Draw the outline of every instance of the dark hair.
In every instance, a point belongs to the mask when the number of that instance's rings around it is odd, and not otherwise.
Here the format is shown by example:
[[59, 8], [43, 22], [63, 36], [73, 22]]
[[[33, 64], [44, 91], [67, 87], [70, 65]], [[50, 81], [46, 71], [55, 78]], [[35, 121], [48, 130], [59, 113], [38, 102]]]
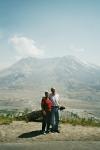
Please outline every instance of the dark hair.
[[51, 88], [51, 91], [55, 91], [55, 88]]
[[49, 94], [49, 92], [47, 91], [45, 91], [45, 94]]

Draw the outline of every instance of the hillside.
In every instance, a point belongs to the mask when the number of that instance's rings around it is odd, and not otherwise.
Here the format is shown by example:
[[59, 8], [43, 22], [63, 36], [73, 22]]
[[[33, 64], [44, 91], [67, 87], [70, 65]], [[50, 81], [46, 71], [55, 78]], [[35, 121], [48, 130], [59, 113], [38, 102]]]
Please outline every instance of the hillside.
[[52, 86], [55, 87], [60, 94], [64, 98], [86, 99], [90, 100], [94, 99], [98, 100], [100, 97], [99, 90], [100, 92], [100, 67], [98, 66], [87, 64], [82, 62], [76, 58], [72, 56], [64, 56], [66, 57], [52, 58], [42, 59], [29, 57], [21, 60], [13, 65], [9, 68], [0, 72], [0, 90], [1, 92], [5, 90], [11, 91], [16, 90], [17, 92], [22, 90], [21, 94], [24, 91], [32, 91], [33, 95], [38, 97], [39, 98], [40, 93], [42, 93], [46, 90], [51, 88]]

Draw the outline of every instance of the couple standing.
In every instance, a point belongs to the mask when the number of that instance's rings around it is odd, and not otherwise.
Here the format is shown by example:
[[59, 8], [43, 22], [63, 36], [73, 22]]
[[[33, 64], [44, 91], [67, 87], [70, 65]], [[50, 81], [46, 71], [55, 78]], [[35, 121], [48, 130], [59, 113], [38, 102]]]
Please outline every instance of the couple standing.
[[[50, 132], [50, 125], [52, 126], [51, 131], [52, 132], [56, 132], [60, 133], [58, 129], [59, 121], [59, 96], [56, 92], [55, 88], [51, 88], [51, 93], [49, 94], [46, 90], [45, 95], [46, 96], [42, 98], [41, 105], [43, 118], [42, 123], [42, 133], [45, 134]], [[45, 130], [46, 127], [46, 132]]]

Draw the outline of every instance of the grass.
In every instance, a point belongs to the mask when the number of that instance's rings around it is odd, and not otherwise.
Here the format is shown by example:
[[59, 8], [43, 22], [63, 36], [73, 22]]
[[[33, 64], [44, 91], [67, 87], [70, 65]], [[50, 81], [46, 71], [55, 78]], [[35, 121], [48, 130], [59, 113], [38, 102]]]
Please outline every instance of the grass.
[[[28, 114], [28, 109], [25, 109], [21, 114], [20, 116], [20, 112], [17, 112], [17, 117], [15, 112], [13, 113], [9, 112], [11, 113], [7, 112], [5, 117], [3, 114], [0, 116], [0, 125], [5, 124], [9, 124], [13, 122], [14, 121], [23, 121], [27, 122], [32, 121], [41, 121], [41, 114], [40, 112], [42, 111], [35, 111], [34, 114], [33, 113], [31, 117], [33, 117], [33, 114], [35, 119], [34, 120], [30, 120], [30, 119], [27, 114]], [[74, 116], [72, 113], [72, 119], [71, 117], [69, 118], [65, 117], [67, 116], [63, 116], [60, 118], [60, 122], [62, 123], [66, 123], [74, 125], [73, 126], [77, 125], [88, 126], [96, 127], [100, 127], [100, 120], [96, 120], [92, 118], [88, 119], [90, 118], [87, 119], [83, 118], [79, 118], [78, 116], [74, 114]]]
[[[6, 111], [6, 112], [1, 114], [0, 117], [0, 125], [7, 124], [9, 124], [13, 122], [14, 121], [24, 121], [28, 122], [27, 113], [28, 113], [28, 109], [25, 109], [23, 112], [19, 112], [15, 111], [17, 112]], [[21, 113], [21, 115], [19, 114]]]
[[77, 118], [73, 119], [72, 118], [64, 120], [63, 119], [59, 122], [64, 123], [68, 123], [73, 125], [73, 126], [77, 125], [88, 126], [96, 127], [100, 127], [100, 121], [98, 121], [90, 119], [81, 118]]
[[5, 125], [12, 123], [12, 119], [8, 117], [2, 116], [0, 116], [0, 125], [6, 124]]

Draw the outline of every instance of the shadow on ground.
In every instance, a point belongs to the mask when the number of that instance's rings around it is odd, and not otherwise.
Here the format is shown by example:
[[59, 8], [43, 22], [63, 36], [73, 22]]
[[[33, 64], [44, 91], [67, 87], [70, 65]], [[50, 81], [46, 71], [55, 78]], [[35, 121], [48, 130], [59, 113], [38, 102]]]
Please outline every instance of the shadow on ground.
[[18, 136], [18, 138], [30, 138], [38, 136], [42, 134], [41, 131], [42, 130], [37, 130], [35, 131], [24, 133]]

